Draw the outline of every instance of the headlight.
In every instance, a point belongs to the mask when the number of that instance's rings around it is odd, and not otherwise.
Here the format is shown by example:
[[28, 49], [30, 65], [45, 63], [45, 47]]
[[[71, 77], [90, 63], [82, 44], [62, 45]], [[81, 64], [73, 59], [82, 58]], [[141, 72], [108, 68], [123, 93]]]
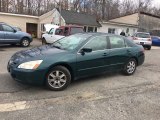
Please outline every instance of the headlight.
[[27, 69], [37, 69], [39, 67], [43, 60], [37, 60], [35, 61], [31, 61], [23, 63], [18, 66], [18, 68]]

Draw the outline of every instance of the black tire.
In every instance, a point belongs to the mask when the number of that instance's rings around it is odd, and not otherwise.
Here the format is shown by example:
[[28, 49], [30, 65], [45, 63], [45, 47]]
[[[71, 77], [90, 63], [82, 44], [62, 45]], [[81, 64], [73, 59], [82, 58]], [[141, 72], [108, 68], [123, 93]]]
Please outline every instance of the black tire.
[[151, 46], [148, 46], [147, 49], [150, 50], [151, 50]]
[[46, 38], [42, 38], [42, 45], [46, 45], [47, 43], [45, 39]]
[[[61, 91], [67, 88], [71, 82], [71, 75], [69, 71], [66, 67], [61, 66], [57, 66], [55, 67], [48, 72], [46, 80], [46, 85], [50, 90], [57, 91]], [[59, 84], [63, 84], [63, 86], [59, 87]], [[63, 76], [64, 73], [65, 77], [64, 75], [63, 79], [59, 76]], [[57, 76], [57, 71], [59, 71], [59, 73]], [[63, 80], [63, 82], [60, 81]], [[55, 74], [56, 72], [56, 76]]]
[[30, 46], [30, 42], [28, 38], [23, 38], [21, 41], [20, 45], [23, 47], [27, 47]]
[[[137, 61], [133, 58], [131, 59], [125, 64], [124, 68], [123, 73], [128, 76], [133, 75], [135, 73], [137, 65]], [[129, 72], [129, 66], [132, 64], [130, 63], [135, 63], [133, 64], [136, 65], [131, 68], [130, 66], [131, 70]], [[132, 69], [133, 68], [135, 69]]]

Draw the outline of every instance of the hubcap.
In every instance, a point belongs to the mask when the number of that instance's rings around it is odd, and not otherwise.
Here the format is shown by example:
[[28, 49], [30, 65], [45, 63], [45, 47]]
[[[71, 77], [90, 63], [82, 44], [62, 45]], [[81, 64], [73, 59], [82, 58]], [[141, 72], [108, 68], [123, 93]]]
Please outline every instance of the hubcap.
[[65, 74], [61, 71], [57, 71], [59, 70], [55, 71], [54, 71], [49, 74], [48, 78], [48, 82], [51, 87], [55, 88], [59, 88], [63, 87], [66, 83], [67, 79]]
[[29, 42], [28, 40], [23, 40], [23, 46], [28, 46]]
[[130, 75], [131, 74], [135, 71], [136, 65], [134, 61], [130, 61], [127, 66], [127, 71]]

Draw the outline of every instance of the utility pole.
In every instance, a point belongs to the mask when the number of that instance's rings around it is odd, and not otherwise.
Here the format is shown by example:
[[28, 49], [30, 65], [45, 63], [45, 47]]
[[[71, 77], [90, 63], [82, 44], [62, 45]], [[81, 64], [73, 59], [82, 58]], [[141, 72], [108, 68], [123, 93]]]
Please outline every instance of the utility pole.
[[61, 26], [61, 2], [63, 1], [59, 0], [59, 15], [60, 13], [59, 18], [59, 26]]
[[140, 24], [141, 20], [141, 0], [138, 0], [138, 28], [140, 31], [140, 26], [141, 22]]

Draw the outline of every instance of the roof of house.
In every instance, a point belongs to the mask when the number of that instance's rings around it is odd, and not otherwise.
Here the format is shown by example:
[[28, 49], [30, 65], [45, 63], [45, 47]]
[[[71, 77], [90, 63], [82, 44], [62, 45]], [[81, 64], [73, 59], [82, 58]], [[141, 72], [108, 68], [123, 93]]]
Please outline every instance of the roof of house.
[[64, 19], [67, 24], [73, 24], [84, 25], [101, 27], [101, 25], [97, 20], [96, 16], [85, 13], [81, 13], [73, 11], [65, 10], [61, 10], [61, 13], [60, 13]]
[[38, 19], [40, 17], [36, 16], [28, 15], [20, 14], [16, 14], [10, 13], [0, 12], [0, 15], [5, 15], [12, 16], [21, 17], [34, 18]]

